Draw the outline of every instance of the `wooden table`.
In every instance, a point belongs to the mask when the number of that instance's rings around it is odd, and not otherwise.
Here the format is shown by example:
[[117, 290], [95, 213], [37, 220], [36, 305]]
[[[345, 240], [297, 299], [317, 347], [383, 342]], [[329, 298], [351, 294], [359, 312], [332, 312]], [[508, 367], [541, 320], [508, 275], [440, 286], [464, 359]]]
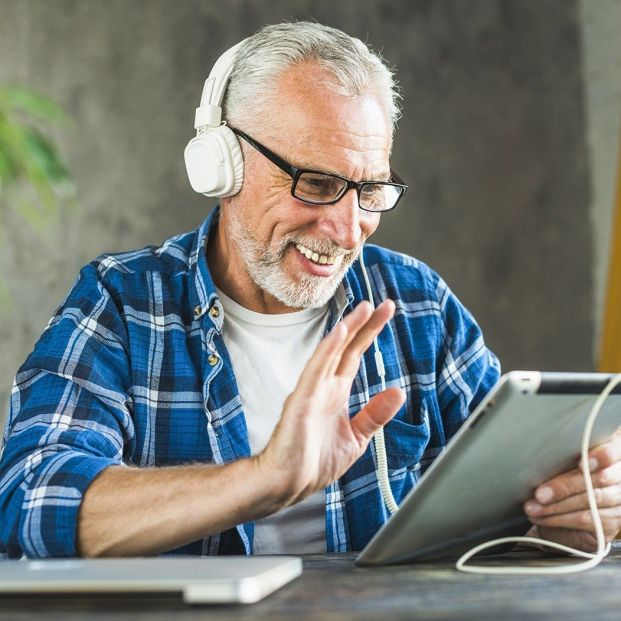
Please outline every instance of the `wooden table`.
[[[169, 596], [141, 597], [82, 596], [68, 597], [0, 597], [0, 619], [33, 619], [66, 621], [87, 619], [143, 621], [163, 619], [176, 621], [206, 619], [213, 621], [237, 619], [267, 619], [277, 621], [285, 619], [338, 621], [351, 619], [380, 621], [396, 619], [447, 620], [451, 619], [508, 621], [519, 619], [590, 621], [596, 619], [621, 621], [621, 544], [615, 544], [613, 552], [600, 566], [585, 573], [562, 576], [485, 576], [460, 573], [449, 563], [372, 568], [356, 568], [353, 554], [304, 556], [304, 572], [302, 576], [257, 604], [246, 606], [187, 606], [180, 599]], [[512, 555], [532, 565], [559, 562], [559, 559], [544, 558], [537, 551]]]

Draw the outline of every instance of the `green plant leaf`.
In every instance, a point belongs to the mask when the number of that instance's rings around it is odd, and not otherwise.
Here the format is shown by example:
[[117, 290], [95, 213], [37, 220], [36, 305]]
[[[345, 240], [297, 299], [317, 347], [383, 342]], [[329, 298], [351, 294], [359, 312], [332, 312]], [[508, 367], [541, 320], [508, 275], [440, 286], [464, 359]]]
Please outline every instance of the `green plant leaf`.
[[3, 149], [0, 142], [0, 192], [2, 186], [14, 180], [17, 176], [17, 172], [14, 163], [8, 154], [7, 150]]
[[[0, 243], [4, 243], [9, 233], [5, 224], [9, 209], [19, 215], [21, 222], [43, 237], [51, 224], [58, 216], [61, 204], [65, 207], [75, 201], [76, 192], [68, 171], [54, 143], [41, 126], [45, 123], [59, 123], [69, 119], [59, 106], [46, 97], [20, 86], [0, 87]], [[0, 308], [10, 300], [10, 292], [6, 287], [2, 289], [3, 282], [0, 274]]]
[[25, 113], [35, 118], [53, 122], [64, 122], [69, 119], [60, 106], [55, 103], [50, 99], [31, 90], [20, 86], [8, 86], [0, 88], [0, 107], [3, 108], [6, 114]]
[[2, 159], [0, 166], [2, 170], [1, 177], [4, 183], [16, 182], [20, 175], [20, 171], [19, 158], [15, 152], [21, 150], [15, 145], [16, 139], [15, 131], [6, 118], [0, 112], [0, 159]]
[[24, 146], [33, 164], [37, 166], [47, 180], [53, 184], [62, 182], [68, 180], [69, 174], [59, 157], [56, 150], [50, 141], [37, 130], [30, 128], [26, 128], [23, 135], [24, 141]]

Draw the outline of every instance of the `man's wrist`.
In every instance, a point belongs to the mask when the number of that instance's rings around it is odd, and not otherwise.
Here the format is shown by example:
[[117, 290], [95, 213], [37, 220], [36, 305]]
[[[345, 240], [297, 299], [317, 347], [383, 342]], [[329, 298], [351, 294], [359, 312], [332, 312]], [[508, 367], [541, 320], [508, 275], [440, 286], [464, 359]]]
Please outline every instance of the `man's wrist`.
[[291, 484], [281, 472], [270, 465], [269, 455], [264, 451], [250, 458], [251, 462], [252, 475], [256, 482], [256, 489], [261, 491], [261, 495], [265, 502], [266, 510], [265, 516], [280, 510], [292, 504], [295, 494], [291, 488]]

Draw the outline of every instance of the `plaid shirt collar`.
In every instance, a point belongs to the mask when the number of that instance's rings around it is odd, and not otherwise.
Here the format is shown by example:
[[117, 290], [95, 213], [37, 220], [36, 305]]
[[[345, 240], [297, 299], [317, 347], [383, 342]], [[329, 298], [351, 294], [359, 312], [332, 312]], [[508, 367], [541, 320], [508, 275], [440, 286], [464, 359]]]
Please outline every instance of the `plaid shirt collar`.
[[[220, 211], [219, 204], [208, 216], [199, 228], [195, 244], [190, 257], [190, 263], [194, 276], [193, 280], [194, 288], [189, 295], [195, 311], [195, 319], [199, 318], [216, 303], [220, 304], [213, 279], [209, 271], [206, 252], [206, 245], [215, 228], [219, 225]], [[328, 322], [328, 331], [340, 320], [348, 306], [353, 303], [354, 297], [348, 271], [329, 303], [330, 314]], [[221, 312], [215, 323], [219, 330], [222, 326], [223, 314]]]

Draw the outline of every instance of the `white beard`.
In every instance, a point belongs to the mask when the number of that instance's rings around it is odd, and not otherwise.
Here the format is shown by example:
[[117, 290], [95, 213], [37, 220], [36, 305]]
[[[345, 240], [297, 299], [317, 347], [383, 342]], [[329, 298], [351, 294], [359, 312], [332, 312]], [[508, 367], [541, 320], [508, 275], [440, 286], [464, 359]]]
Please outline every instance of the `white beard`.
[[[362, 242], [357, 250], [348, 252], [331, 242], [291, 235], [281, 241], [277, 249], [273, 250], [258, 241], [251, 228], [241, 221], [240, 217], [234, 216], [228, 219], [228, 236], [238, 250], [248, 274], [256, 285], [290, 308], [302, 309], [323, 307], [334, 295], [346, 272], [359, 254]], [[336, 272], [331, 277], [323, 277], [300, 272], [295, 280], [286, 275], [281, 266], [288, 247], [299, 243], [316, 252], [330, 256], [342, 255], [341, 262]]]

